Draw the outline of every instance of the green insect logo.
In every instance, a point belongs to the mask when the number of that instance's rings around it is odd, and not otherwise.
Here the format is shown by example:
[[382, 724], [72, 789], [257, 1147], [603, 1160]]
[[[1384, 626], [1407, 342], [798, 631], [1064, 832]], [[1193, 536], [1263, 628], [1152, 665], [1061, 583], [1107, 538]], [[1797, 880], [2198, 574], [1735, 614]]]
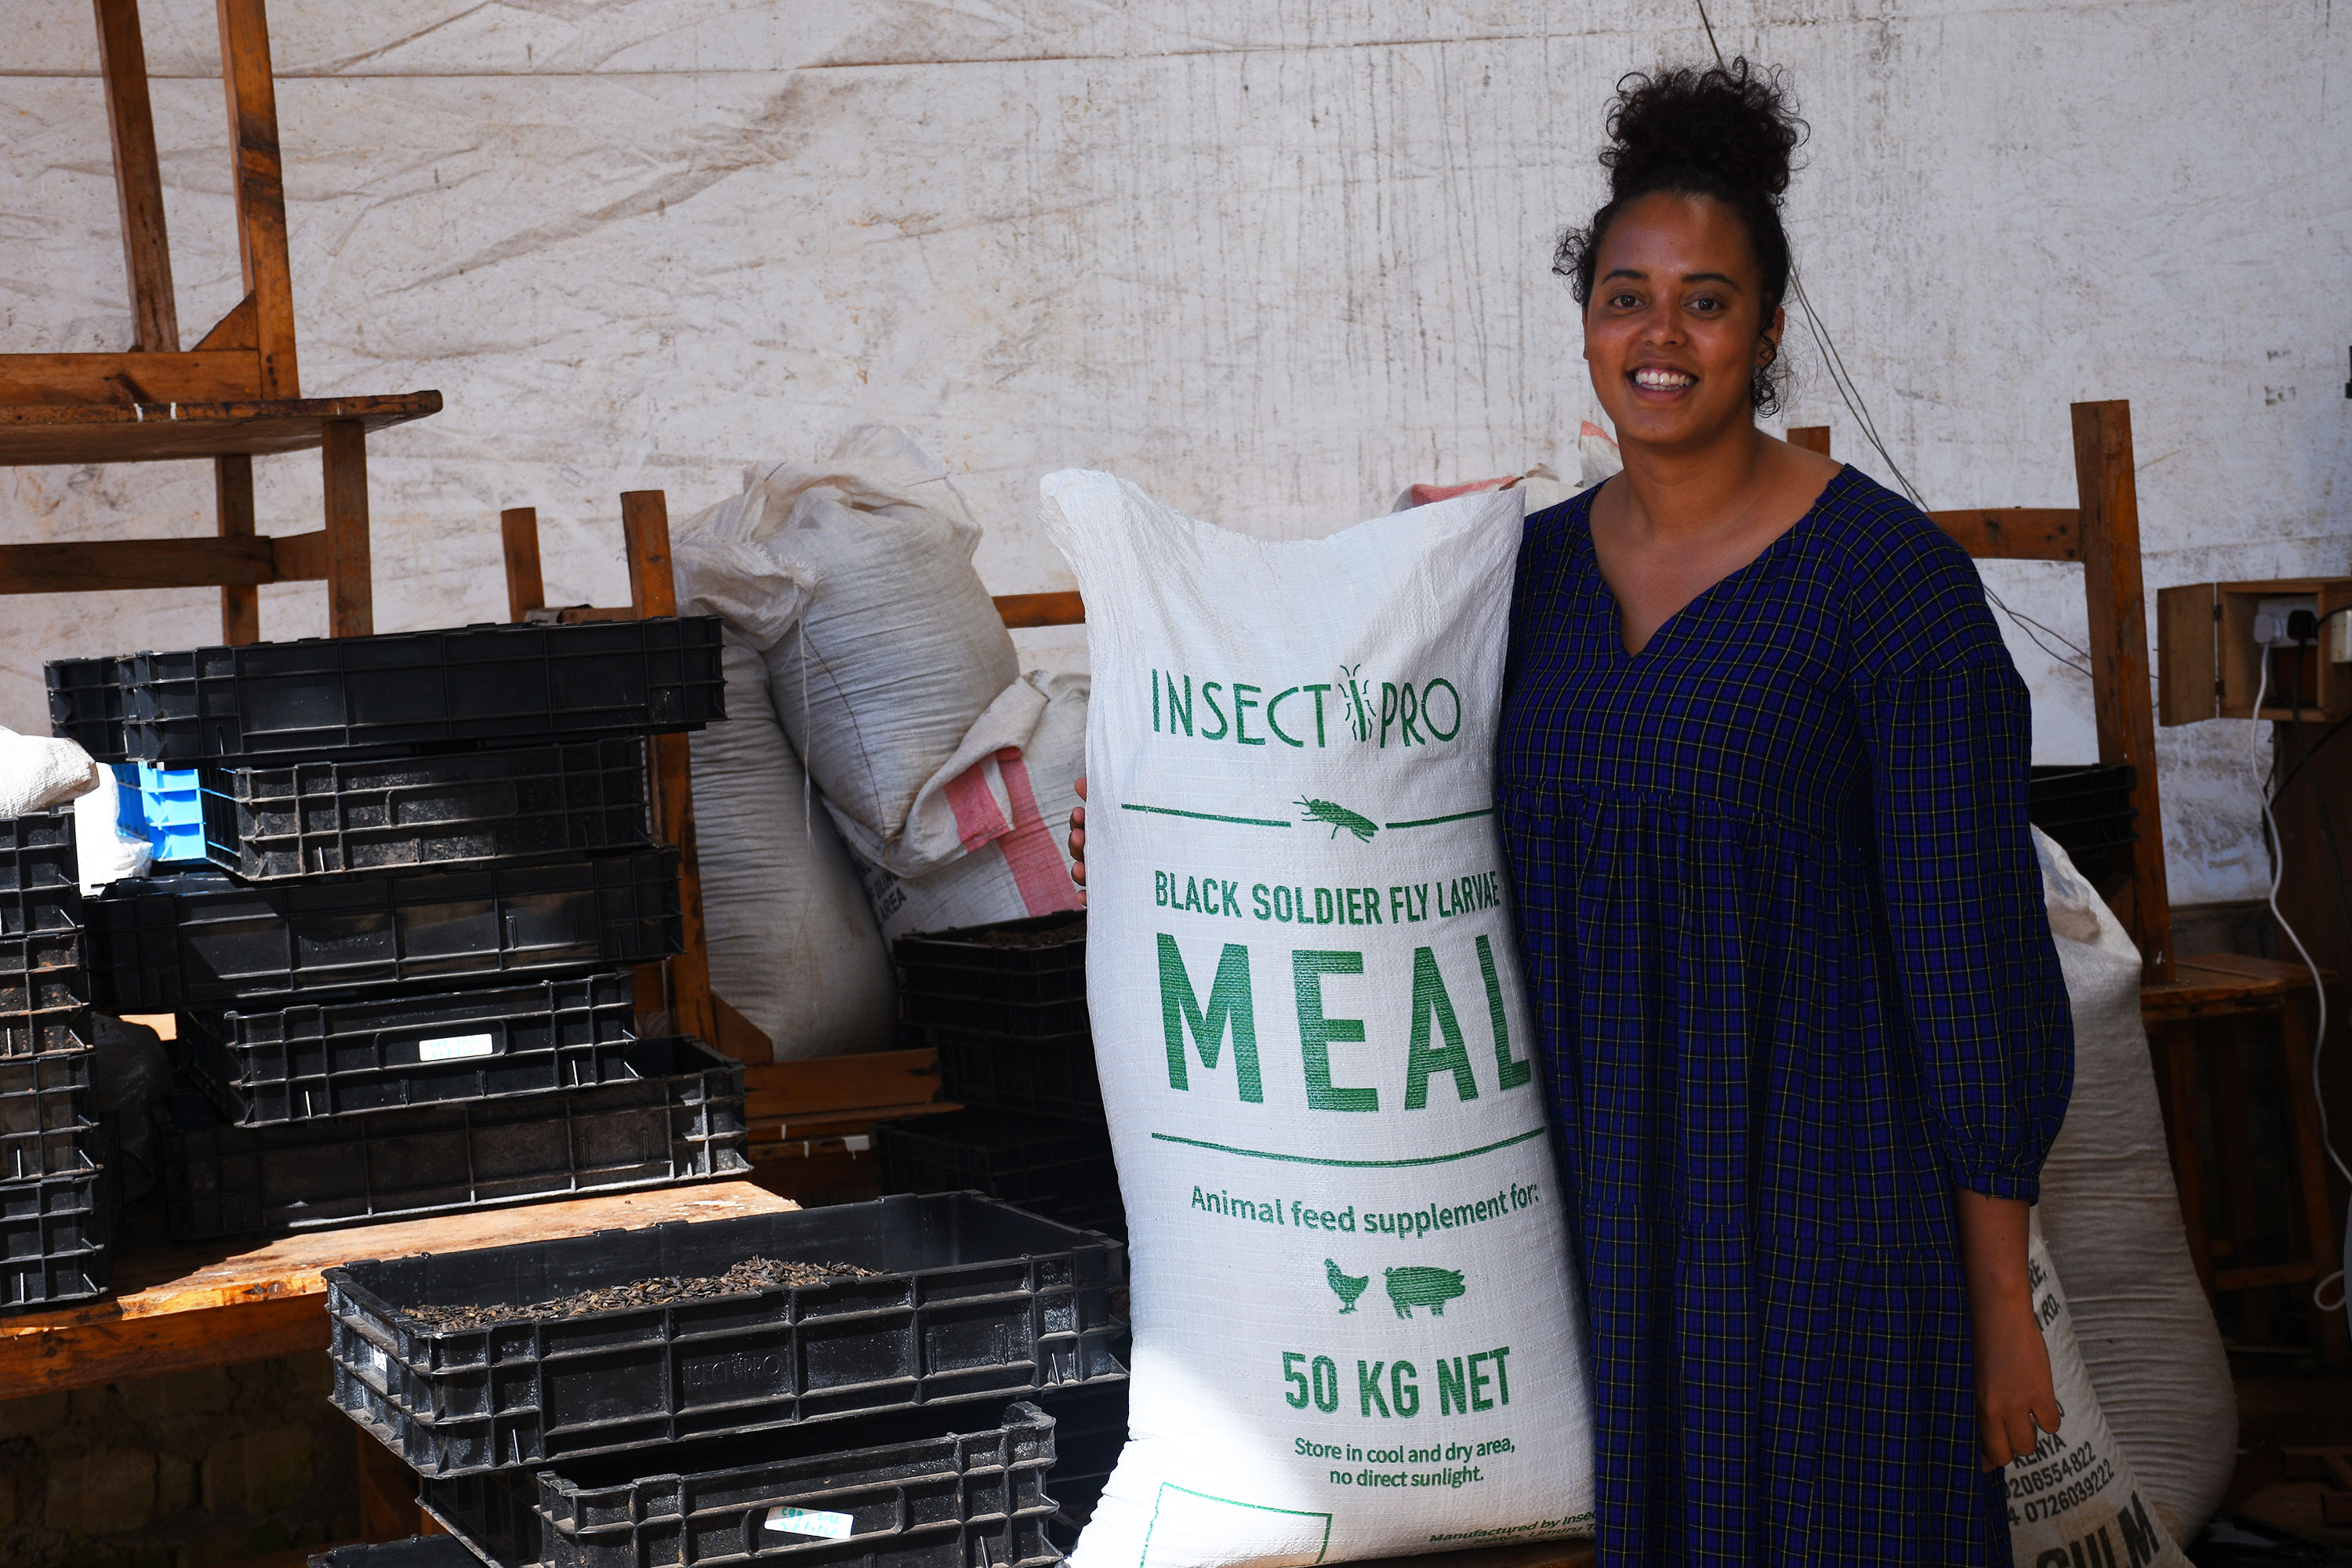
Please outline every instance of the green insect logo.
[[1380, 829], [1375, 822], [1336, 803], [1318, 798], [1305, 797], [1293, 803], [1301, 807], [1304, 820], [1331, 826], [1331, 837], [1336, 840], [1337, 833], [1342, 829], [1351, 832], [1360, 841], [1370, 843]]
[[1340, 666], [1338, 684], [1346, 694], [1346, 712], [1350, 730], [1359, 742], [1370, 742], [1373, 737], [1377, 725], [1370, 682], [1359, 679], [1357, 671], [1361, 668], [1358, 665]]

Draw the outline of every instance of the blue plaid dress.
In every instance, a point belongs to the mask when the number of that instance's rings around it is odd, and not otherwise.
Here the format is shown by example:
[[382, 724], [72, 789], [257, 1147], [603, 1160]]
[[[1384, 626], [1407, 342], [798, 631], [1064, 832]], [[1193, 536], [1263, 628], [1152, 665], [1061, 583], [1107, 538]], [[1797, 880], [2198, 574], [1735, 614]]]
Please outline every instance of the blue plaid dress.
[[1591, 1301], [1602, 1563], [2009, 1565], [2000, 1477], [1979, 1477], [1969, 1321], [1951, 1190], [2031, 1198], [2072, 1086], [2072, 1026], [2026, 825], [2030, 704], [1965, 553], [1902, 499], [1848, 467], [1794, 529], [1666, 622], [1639, 657], [1626, 654], [1587, 529], [1591, 492], [1530, 518], [1519, 563], [1497, 790], [1562, 1164]]

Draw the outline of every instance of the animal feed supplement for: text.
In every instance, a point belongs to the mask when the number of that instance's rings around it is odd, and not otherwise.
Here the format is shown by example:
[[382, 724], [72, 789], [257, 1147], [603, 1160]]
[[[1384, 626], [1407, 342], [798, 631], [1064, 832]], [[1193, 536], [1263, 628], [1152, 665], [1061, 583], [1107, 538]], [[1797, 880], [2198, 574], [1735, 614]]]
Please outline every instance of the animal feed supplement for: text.
[[1108, 475], [1065, 471], [1044, 481], [1045, 524], [1076, 568], [1090, 616], [1088, 1005], [1131, 1236], [1134, 1353], [1130, 1440], [1075, 1556], [1079, 1568], [1311, 1563], [1589, 1533], [1592, 1504], [1591, 1423], [1578, 1305], [1492, 807], [1495, 734], [1522, 496], [1478, 493], [1367, 522], [1325, 540], [1268, 543], [1186, 518]]

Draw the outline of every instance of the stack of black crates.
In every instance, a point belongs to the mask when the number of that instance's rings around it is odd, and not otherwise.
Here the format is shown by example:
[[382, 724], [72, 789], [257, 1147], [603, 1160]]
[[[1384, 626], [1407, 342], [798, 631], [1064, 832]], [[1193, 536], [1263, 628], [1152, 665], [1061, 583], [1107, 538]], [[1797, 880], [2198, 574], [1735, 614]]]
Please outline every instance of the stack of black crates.
[[[900, 938], [894, 947], [903, 1040], [936, 1050], [944, 1098], [963, 1109], [878, 1124], [871, 1135], [883, 1190], [901, 1194], [979, 1193], [1055, 1220], [1126, 1239], [1127, 1226], [1097, 1068], [1086, 997], [1086, 916], [1073, 912]], [[1040, 1399], [1059, 1423], [1055, 1495], [1068, 1518], [1087, 1518], [1124, 1442], [1128, 1417], [1126, 1384]]]
[[638, 1037], [631, 969], [680, 951], [678, 853], [651, 841], [645, 738], [723, 719], [718, 621], [694, 618], [493, 626], [65, 661], [47, 667], [53, 727], [117, 768], [129, 821], [146, 816], [160, 858], [149, 877], [112, 883], [86, 900], [91, 1000], [101, 1014], [177, 1014], [179, 1089], [157, 1108], [167, 1230], [180, 1239], [295, 1230], [710, 1178], [743, 1169], [742, 1069], [691, 1037]]
[[1126, 1237], [1125, 1218], [1095, 1061], [1086, 996], [1086, 921], [1081, 911], [900, 938], [894, 946], [902, 1039], [937, 1051], [944, 1097], [964, 1110], [880, 1124], [873, 1132], [874, 1152], [884, 1191], [918, 1194], [972, 1189], [1058, 1220]]
[[71, 807], [61, 807], [0, 820], [0, 1310], [60, 1305], [101, 1295], [106, 1289], [119, 1184], [110, 1129], [94, 1111], [92, 1094], [93, 1033]]
[[[813, 1568], [1049, 1568], [1064, 1556], [1082, 1518], [1063, 1505], [1064, 1435], [1100, 1448], [1087, 1424], [1125, 1390], [1124, 1250], [1120, 1243], [968, 1194], [910, 1197], [344, 1266], [326, 1271], [335, 1403], [419, 1475], [423, 1505], [478, 1558], [500, 1568], [676, 1568], [761, 1561]], [[457, 1560], [419, 1542], [331, 1559], [335, 1568], [450, 1568]]]

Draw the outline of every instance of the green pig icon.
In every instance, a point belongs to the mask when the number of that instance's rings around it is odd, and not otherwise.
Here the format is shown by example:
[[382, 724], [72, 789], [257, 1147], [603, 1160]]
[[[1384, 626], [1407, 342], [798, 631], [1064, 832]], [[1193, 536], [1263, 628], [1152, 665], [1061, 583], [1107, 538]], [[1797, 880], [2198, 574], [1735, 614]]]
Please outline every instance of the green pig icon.
[[1463, 1272], [1430, 1267], [1409, 1267], [1385, 1268], [1386, 1290], [1398, 1317], [1410, 1320], [1413, 1306], [1427, 1306], [1433, 1316], [1443, 1316], [1444, 1302], [1464, 1296], [1465, 1289]]

